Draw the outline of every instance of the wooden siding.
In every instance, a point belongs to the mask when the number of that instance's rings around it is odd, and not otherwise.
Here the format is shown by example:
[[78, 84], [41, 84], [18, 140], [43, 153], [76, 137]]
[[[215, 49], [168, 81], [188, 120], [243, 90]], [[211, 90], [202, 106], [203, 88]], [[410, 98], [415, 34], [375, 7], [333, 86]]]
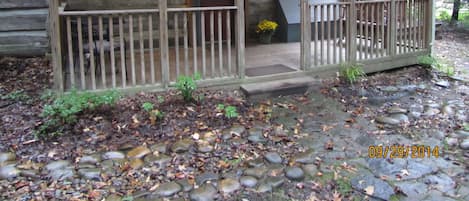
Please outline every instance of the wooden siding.
[[37, 56], [44, 55], [48, 49], [48, 36], [46, 30], [46, 24], [48, 13], [47, 4], [47, 0], [2, 0], [0, 3], [0, 55], [7, 56]]

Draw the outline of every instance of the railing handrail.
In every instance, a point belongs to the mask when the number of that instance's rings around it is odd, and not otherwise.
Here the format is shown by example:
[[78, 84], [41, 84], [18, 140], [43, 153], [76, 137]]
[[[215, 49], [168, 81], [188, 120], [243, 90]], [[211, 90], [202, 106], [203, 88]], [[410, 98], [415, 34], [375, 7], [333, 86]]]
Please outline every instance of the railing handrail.
[[[158, 9], [130, 9], [120, 10], [122, 9], [114, 10], [103, 10], [81, 11], [66, 11], [63, 9], [59, 9], [59, 15], [62, 16], [78, 16], [101, 15], [109, 15], [132, 14], [154, 13], [158, 13], [160, 10]], [[177, 8], [168, 8], [167, 11], [170, 12], [183, 12], [204, 11], [209, 11], [232, 10], [236, 10], [239, 8], [236, 6], [224, 6], [222, 7], [199, 7]]]

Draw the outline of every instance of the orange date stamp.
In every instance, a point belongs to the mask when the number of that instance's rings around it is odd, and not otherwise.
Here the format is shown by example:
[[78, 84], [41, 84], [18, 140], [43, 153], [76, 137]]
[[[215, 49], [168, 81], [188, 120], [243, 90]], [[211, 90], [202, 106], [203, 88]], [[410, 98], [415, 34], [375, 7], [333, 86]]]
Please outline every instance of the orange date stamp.
[[422, 145], [414, 145], [410, 146], [398, 145], [387, 146], [379, 145], [375, 146], [371, 145], [373, 146], [369, 146], [368, 153], [369, 158], [392, 158], [390, 159], [399, 158], [410, 158], [415, 159], [432, 158], [430, 157], [438, 158], [440, 153], [439, 152], [440, 149], [439, 146], [434, 146], [434, 147]]

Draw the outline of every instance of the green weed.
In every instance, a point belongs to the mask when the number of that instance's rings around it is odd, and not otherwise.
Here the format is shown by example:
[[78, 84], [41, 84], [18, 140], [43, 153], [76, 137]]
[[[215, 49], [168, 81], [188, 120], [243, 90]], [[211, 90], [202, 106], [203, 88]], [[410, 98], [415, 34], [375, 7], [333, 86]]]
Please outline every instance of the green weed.
[[342, 64], [340, 73], [341, 77], [346, 79], [351, 85], [366, 75], [361, 65], [357, 64]]
[[189, 102], [194, 101], [193, 94], [197, 88], [197, 84], [196, 81], [200, 79], [200, 74], [196, 73], [193, 77], [187, 76], [180, 76], [177, 80], [176, 84], [176, 88], [179, 90], [183, 97], [184, 101]]
[[16, 90], [18, 91], [14, 91], [3, 96], [1, 96], [1, 99], [5, 100], [18, 101], [27, 101], [31, 99], [31, 97], [26, 94], [23, 90]]

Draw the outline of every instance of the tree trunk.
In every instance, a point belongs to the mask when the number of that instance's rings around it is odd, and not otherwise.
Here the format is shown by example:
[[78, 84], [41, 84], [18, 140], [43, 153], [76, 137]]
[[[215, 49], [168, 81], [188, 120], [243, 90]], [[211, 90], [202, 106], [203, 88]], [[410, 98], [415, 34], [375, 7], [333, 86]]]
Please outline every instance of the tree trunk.
[[455, 25], [458, 20], [459, 16], [459, 11], [461, 3], [461, 0], [454, 0], [453, 9], [451, 20], [451, 25]]

